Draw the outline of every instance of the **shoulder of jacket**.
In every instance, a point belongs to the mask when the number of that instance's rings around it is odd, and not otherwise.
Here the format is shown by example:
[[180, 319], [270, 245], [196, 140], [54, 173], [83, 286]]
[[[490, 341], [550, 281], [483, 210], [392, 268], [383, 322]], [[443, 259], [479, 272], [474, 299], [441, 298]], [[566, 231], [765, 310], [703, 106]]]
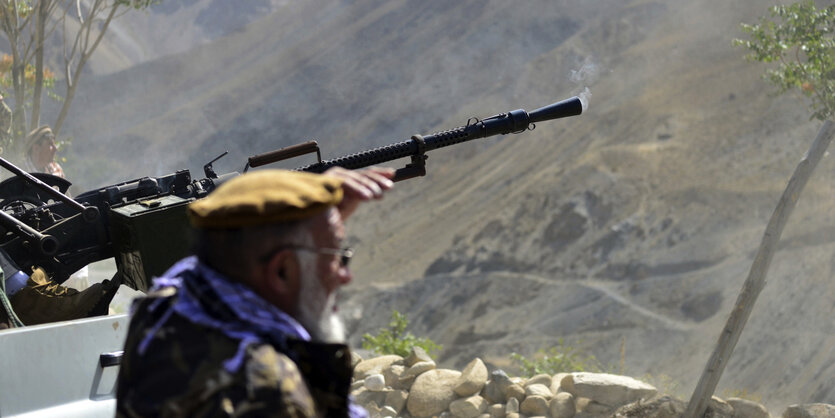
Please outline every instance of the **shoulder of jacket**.
[[[297, 383], [303, 382], [301, 373], [295, 362], [286, 355], [277, 351], [271, 344], [256, 344], [249, 347], [247, 351], [246, 371], [247, 379], [250, 383], [256, 386], [293, 386]], [[281, 389], [294, 389], [289, 387]]]
[[316, 416], [316, 407], [312, 395], [299, 367], [290, 357], [278, 351], [271, 344], [254, 344], [247, 349], [247, 359], [244, 372], [247, 387], [256, 392], [266, 391], [269, 393], [280, 392], [286, 406], [292, 405], [291, 409], [300, 412], [302, 416]]

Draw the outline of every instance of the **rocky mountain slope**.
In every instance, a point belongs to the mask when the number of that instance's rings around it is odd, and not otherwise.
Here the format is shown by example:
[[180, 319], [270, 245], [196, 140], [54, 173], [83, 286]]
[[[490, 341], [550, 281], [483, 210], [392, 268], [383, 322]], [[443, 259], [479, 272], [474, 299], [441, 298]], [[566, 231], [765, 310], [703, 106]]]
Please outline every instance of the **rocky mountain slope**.
[[[191, 50], [85, 80], [65, 132], [74, 138], [66, 171], [81, 189], [143, 175], [161, 175], [186, 167], [199, 177], [201, 165], [227, 149], [231, 154], [214, 165], [219, 172], [240, 170], [246, 156], [317, 138], [326, 158], [464, 124], [469, 116], [483, 117], [520, 107], [530, 110], [591, 88], [591, 106], [583, 116], [539, 124], [533, 132], [468, 143], [430, 153], [428, 177], [403, 183], [382, 203], [364, 208], [351, 225], [357, 250], [354, 284], [340, 307], [349, 319], [356, 346], [362, 334], [382, 327], [394, 308], [409, 315], [412, 331], [445, 345], [438, 364], [459, 368], [478, 355], [491, 367], [507, 367], [510, 351], [529, 355], [563, 338], [590, 351], [605, 363], [618, 364], [623, 346], [626, 371], [633, 375], [667, 375], [689, 396], [737, 296], [770, 215], [787, 180], [818, 129], [799, 99], [770, 95], [759, 65], [745, 62], [730, 40], [741, 35], [738, 25], [765, 14], [769, 1], [684, 0], [477, 2], [359, 0], [352, 2], [302, 2], [275, 11], [224, 37]], [[833, 160], [827, 156], [808, 185], [783, 236], [765, 287], [718, 390], [757, 393], [770, 410], [783, 410], [788, 403], [835, 402], [835, 249]]]
[[127, 69], [136, 65], [166, 56], [183, 53], [197, 46], [207, 44], [219, 38], [243, 29], [246, 25], [289, 4], [286, 0], [250, 0], [243, 2], [232, 0], [166, 0], [158, 2], [148, 9], [141, 11], [129, 11], [116, 18], [112, 23], [107, 36], [90, 60], [89, 72], [96, 74], [107, 74]]

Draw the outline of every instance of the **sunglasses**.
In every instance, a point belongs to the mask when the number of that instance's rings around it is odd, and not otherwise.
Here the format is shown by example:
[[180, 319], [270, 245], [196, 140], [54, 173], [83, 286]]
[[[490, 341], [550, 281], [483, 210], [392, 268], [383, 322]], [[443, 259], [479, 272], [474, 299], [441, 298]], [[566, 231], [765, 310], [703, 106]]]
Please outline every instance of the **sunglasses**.
[[340, 249], [336, 248], [321, 248], [302, 246], [285, 246], [266, 255], [259, 258], [263, 262], [267, 262], [276, 252], [287, 249], [312, 252], [317, 254], [336, 255], [340, 256], [340, 267], [346, 267], [349, 265], [350, 261], [354, 254], [354, 250], [350, 247], [345, 247]]

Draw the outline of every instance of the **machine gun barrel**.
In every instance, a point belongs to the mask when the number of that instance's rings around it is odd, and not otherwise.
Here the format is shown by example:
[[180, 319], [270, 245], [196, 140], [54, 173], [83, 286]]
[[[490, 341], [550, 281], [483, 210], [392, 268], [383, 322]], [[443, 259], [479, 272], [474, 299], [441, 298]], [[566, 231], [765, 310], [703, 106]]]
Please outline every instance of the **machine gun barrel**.
[[41, 190], [55, 198], [56, 200], [64, 202], [65, 204], [81, 213], [83, 217], [88, 223], [92, 223], [98, 219], [99, 213], [97, 208], [83, 205], [31, 175], [0, 156], [0, 165], [31, 184]]
[[476, 120], [472, 123], [450, 130], [439, 132], [424, 136], [415, 136], [408, 140], [320, 162], [297, 168], [296, 170], [321, 173], [331, 167], [338, 166], [348, 169], [356, 169], [371, 166], [406, 157], [419, 157], [423, 159], [424, 152], [476, 139], [488, 137], [500, 134], [519, 133], [527, 130], [533, 123], [582, 114], [582, 102], [577, 96], [537, 109], [529, 113], [522, 109], [518, 109], [481, 120]]
[[20, 236], [27, 245], [36, 252], [40, 254], [50, 256], [56, 253], [59, 243], [57, 239], [50, 235], [45, 235], [27, 225], [4, 211], [0, 210], [0, 224], [15, 235]]

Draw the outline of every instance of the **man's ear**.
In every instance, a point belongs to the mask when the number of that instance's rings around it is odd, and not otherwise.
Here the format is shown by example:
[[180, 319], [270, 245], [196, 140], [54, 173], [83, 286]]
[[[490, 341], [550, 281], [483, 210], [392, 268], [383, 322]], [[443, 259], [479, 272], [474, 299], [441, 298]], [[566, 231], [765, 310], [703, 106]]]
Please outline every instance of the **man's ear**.
[[263, 297], [287, 313], [292, 314], [295, 310], [300, 288], [300, 268], [297, 256], [294, 251], [288, 249], [276, 252], [262, 268], [262, 281], [261, 285]]

